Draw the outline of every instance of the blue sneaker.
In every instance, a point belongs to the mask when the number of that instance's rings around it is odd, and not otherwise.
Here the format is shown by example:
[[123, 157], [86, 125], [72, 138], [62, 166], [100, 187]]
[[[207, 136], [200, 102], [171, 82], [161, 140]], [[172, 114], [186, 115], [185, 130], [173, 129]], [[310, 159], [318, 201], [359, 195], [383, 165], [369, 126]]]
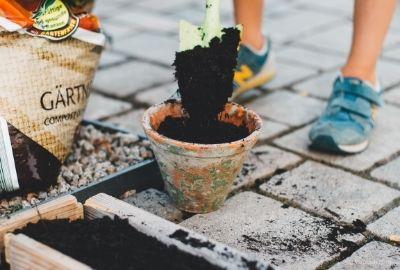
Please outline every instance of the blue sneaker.
[[238, 64], [235, 72], [234, 79], [234, 89], [232, 99], [234, 99], [241, 94], [249, 90], [260, 86], [270, 81], [275, 77], [276, 73], [275, 62], [275, 58], [273, 53], [270, 39], [267, 39], [266, 43], [267, 41], [265, 52], [258, 54], [248, 47], [244, 45], [240, 45], [238, 57]]
[[328, 102], [327, 108], [324, 113], [314, 125], [309, 133], [309, 137], [311, 141], [311, 148], [322, 151], [351, 154], [363, 151], [369, 146], [369, 138], [375, 125], [374, 123], [376, 108], [383, 105], [380, 93], [376, 91], [366, 83], [356, 78], [346, 78], [340, 77], [336, 79], [333, 88], [333, 92]]

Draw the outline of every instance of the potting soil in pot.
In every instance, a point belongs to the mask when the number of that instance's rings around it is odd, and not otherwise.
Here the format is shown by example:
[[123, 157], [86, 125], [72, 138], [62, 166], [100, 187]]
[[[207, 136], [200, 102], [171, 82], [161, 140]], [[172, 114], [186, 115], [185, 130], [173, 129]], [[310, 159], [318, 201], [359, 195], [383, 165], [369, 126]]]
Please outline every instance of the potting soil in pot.
[[185, 270], [190, 269], [194, 270], [201, 269], [220, 269], [199, 257], [188, 254], [181, 251], [172, 245], [168, 246], [158, 241], [156, 238], [148, 236], [138, 231], [130, 225], [127, 220], [122, 220], [116, 217], [115, 220], [106, 217], [102, 219], [96, 219], [91, 221], [85, 220], [78, 220], [71, 223], [67, 220], [41, 221], [36, 224], [32, 224], [14, 233], [23, 233], [30, 237], [47, 245], [65, 254], [98, 270], [123, 269], [147, 270], [150, 269], [180, 269]]
[[46, 199], [60, 196], [62, 194], [70, 192], [94, 182], [98, 181], [109, 175], [124, 169], [142, 161], [153, 158], [153, 154], [150, 149], [148, 141], [140, 139], [137, 135], [131, 134], [117, 133], [113, 134], [109, 133], [105, 133], [92, 126], [81, 126], [77, 135], [71, 154], [64, 163], [56, 183], [44, 191], [18, 194], [1, 195], [0, 200], [0, 217], [3, 217], [23, 208], [29, 208]]
[[174, 64], [176, 69], [175, 76], [178, 82], [182, 105], [188, 117], [177, 118], [167, 117], [158, 129], [159, 133], [171, 138], [187, 142], [209, 144], [230, 142], [242, 139], [250, 134], [246, 126], [237, 126], [219, 121], [218, 116], [223, 110], [226, 103], [232, 95], [234, 70], [237, 64], [238, 47], [240, 40], [240, 30], [236, 28], [226, 28], [221, 30], [219, 19], [219, 1], [208, 0], [207, 5], [206, 21], [202, 27], [195, 27], [186, 22], [181, 22], [181, 51], [177, 52]]

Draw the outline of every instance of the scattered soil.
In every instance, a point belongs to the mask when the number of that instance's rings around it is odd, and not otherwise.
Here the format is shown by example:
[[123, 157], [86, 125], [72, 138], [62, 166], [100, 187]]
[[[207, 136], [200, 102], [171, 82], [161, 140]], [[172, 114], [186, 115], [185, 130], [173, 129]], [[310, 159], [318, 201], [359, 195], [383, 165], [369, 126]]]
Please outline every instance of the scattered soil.
[[113, 134], [109, 133], [104, 133], [92, 126], [82, 126], [78, 132], [77, 137], [70, 155], [62, 167], [56, 184], [44, 191], [39, 192], [4, 194], [0, 194], [0, 218], [11, 214], [21, 209], [33, 207], [39, 203], [49, 198], [53, 198], [72, 191], [98, 181], [111, 174], [115, 173], [135, 164], [154, 157], [153, 156], [148, 141], [140, 139], [137, 135], [131, 134], [117, 133]]
[[176, 230], [172, 235], [171, 233], [170, 238], [178, 240], [183, 243], [191, 246], [197, 248], [206, 248], [210, 250], [213, 250], [215, 247], [215, 245], [207, 241], [202, 241], [198, 239], [193, 239], [195, 238], [190, 237], [188, 233], [182, 230]]
[[209, 144], [227, 143], [243, 139], [249, 135], [248, 129], [244, 126], [237, 126], [228, 123], [217, 121], [209, 121], [200, 127], [197, 122], [191, 121], [191, 118], [179, 118], [167, 117], [164, 122], [162, 122], [158, 130], [159, 133], [167, 137], [186, 142], [194, 143]]
[[[260, 233], [256, 232], [248, 234], [242, 235], [241, 241], [246, 244], [247, 249], [257, 252], [263, 252], [271, 255], [271, 264], [278, 266], [287, 263], [292, 263], [298, 260], [308, 254], [319, 254], [322, 252], [326, 252], [330, 255], [340, 254], [340, 258], [344, 258], [348, 256], [358, 248], [358, 244], [350, 240], [365, 231], [365, 224], [359, 220], [354, 221], [352, 226], [348, 225], [344, 226], [340, 226], [327, 219], [305, 219], [300, 221], [303, 226], [298, 226], [298, 221], [292, 226], [287, 224], [293, 228], [290, 234], [280, 234], [275, 232], [267, 233]], [[290, 208], [284, 204], [281, 208]], [[289, 262], [281, 259], [288, 258]]]
[[223, 31], [222, 39], [215, 38], [210, 42], [210, 46], [206, 48], [198, 46], [191, 50], [176, 53], [176, 58], [174, 64], [176, 68], [175, 76], [178, 82], [181, 99], [184, 110], [188, 114], [189, 118], [168, 118], [160, 126], [158, 132], [168, 137], [186, 142], [201, 143], [209, 144], [230, 142], [244, 138], [250, 134], [246, 127], [239, 127], [218, 121], [218, 115], [223, 109], [233, 91], [233, 82], [234, 70], [237, 64], [238, 47], [240, 40], [240, 31], [235, 28], [226, 28]]
[[105, 218], [90, 221], [86, 220], [82, 220], [70, 222], [66, 220], [41, 221], [36, 224], [31, 224], [15, 233], [23, 233], [38, 241], [44, 243], [53, 248], [94, 268], [99, 270], [104, 269], [110, 270], [115, 269], [133, 269], [137, 270], [160, 269], [220, 269], [202, 258], [185, 253], [181, 251], [174, 246], [167, 246], [161, 243], [155, 238], [146, 235], [138, 231], [130, 225], [127, 220], [122, 220], [116, 217], [114, 221], [106, 216]]

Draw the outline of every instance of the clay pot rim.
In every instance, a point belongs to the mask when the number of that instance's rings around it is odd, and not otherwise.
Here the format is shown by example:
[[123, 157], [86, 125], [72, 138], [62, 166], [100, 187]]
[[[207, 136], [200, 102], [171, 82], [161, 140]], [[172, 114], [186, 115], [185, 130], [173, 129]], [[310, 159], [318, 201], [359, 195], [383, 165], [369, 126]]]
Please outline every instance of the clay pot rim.
[[159, 107], [166, 105], [166, 101], [152, 106], [145, 111], [142, 120], [142, 125], [147, 136], [153, 140], [157, 142], [162, 142], [165, 144], [185, 149], [190, 151], [197, 150], [203, 150], [210, 151], [223, 148], [227, 148], [238, 147], [243, 146], [243, 152], [248, 150], [247, 147], [248, 145], [252, 145], [252, 142], [257, 141], [259, 134], [263, 124], [261, 117], [254, 111], [234, 102], [228, 102], [228, 103], [236, 106], [241, 107], [254, 119], [256, 128], [255, 130], [246, 137], [242, 139], [226, 143], [214, 144], [204, 144], [185, 142], [169, 138], [159, 133], [151, 127], [150, 120], [150, 115], [156, 112]]

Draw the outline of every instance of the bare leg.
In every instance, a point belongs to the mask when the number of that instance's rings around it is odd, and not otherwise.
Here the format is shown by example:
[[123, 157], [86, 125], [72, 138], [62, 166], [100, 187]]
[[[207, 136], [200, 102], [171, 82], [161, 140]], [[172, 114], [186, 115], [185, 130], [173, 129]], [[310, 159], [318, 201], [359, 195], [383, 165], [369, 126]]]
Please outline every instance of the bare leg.
[[356, 77], [363, 80], [368, 81], [375, 85], [376, 83], [376, 67], [377, 61], [381, 52], [382, 46], [395, 9], [396, 0], [355, 0], [354, 20], [353, 29], [353, 37], [351, 49], [346, 64], [341, 70], [344, 77]]
[[235, 10], [235, 15], [236, 23], [244, 25], [244, 29], [242, 37], [242, 42], [247, 45], [249, 45], [253, 48], [258, 50], [262, 48], [264, 44], [264, 38], [262, 32], [262, 22], [263, 12], [264, 0], [234, 0]]

